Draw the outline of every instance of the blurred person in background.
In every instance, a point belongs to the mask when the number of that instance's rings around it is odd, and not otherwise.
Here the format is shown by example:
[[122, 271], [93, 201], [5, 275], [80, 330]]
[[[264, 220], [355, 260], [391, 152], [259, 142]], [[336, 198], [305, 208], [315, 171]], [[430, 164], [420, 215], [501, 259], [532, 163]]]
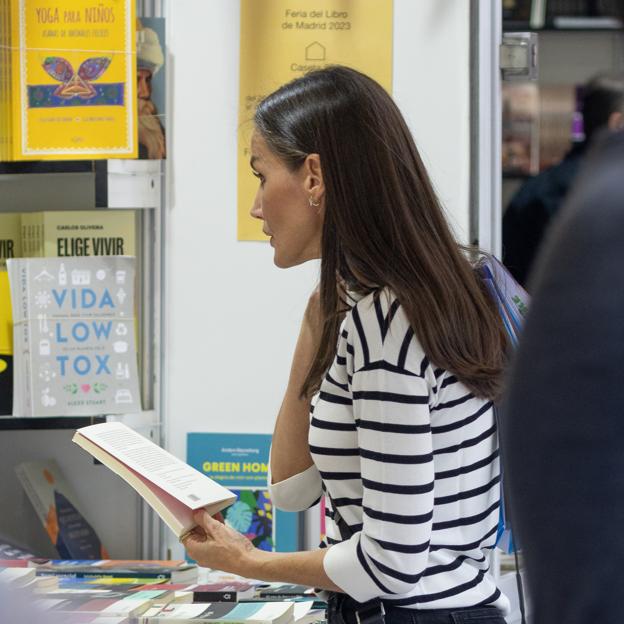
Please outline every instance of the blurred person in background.
[[516, 280], [526, 287], [529, 275], [545, 233], [566, 197], [586, 156], [588, 149], [596, 135], [603, 129], [616, 130], [624, 127], [624, 74], [600, 74], [591, 79], [584, 88], [582, 111], [585, 140], [575, 143], [560, 163], [547, 169], [537, 176], [526, 181], [512, 199], [503, 217], [503, 261]]

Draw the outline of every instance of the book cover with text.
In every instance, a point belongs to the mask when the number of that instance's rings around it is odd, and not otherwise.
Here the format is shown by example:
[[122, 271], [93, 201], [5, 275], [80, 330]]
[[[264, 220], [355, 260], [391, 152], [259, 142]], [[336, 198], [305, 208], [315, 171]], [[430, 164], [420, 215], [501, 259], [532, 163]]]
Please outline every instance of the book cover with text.
[[10, 68], [11, 74], [12, 157], [16, 160], [119, 158], [135, 158], [137, 154], [136, 65], [135, 0], [10, 0], [11, 42]]
[[136, 243], [135, 212], [130, 210], [99, 210], [77, 211], [44, 211], [23, 214], [21, 220], [21, 245], [24, 257], [59, 257], [135, 255]]
[[18, 416], [61, 416], [133, 413], [141, 410], [137, 369], [137, 357], [134, 324], [135, 259], [127, 256], [104, 256], [106, 257], [12, 259], [8, 261], [14, 324], [14, 388], [13, 415]]
[[238, 499], [223, 512], [225, 522], [250, 539], [256, 547], [264, 550], [286, 552], [296, 551], [300, 549], [299, 530], [299, 513], [274, 509], [267, 484], [269, 455], [271, 440], [271, 434], [245, 434], [189, 433], [187, 437], [187, 462], [217, 482], [233, 491]]

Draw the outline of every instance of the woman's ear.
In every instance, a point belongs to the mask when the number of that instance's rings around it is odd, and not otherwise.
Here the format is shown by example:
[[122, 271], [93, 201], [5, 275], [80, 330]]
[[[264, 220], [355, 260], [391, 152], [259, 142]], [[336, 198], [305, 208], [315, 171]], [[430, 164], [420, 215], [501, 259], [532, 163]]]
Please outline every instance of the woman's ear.
[[324, 197], [325, 189], [321, 164], [320, 155], [312, 153], [308, 155], [305, 160], [303, 165], [304, 169], [304, 182], [305, 190], [311, 199], [314, 205], [321, 202]]

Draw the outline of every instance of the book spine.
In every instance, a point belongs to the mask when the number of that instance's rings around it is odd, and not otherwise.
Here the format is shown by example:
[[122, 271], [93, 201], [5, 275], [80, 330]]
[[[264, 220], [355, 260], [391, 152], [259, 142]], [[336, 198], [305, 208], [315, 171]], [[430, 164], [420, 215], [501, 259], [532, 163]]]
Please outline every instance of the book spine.
[[34, 416], [33, 405], [34, 399], [32, 395], [33, 389], [32, 375], [33, 355], [32, 333], [29, 285], [30, 287], [30, 267], [28, 262], [23, 263], [22, 290], [24, 302], [23, 337], [24, 343], [25, 380], [24, 380], [25, 385], [23, 389], [24, 393], [23, 401], [24, 399], [25, 412], [27, 416]]
[[13, 152], [13, 133], [14, 123], [12, 105], [12, 97], [13, 99], [12, 88], [13, 75], [12, 62], [13, 41], [12, 32], [12, 11], [11, 2], [6, 2], [6, 23], [5, 21], [6, 30], [7, 46], [5, 58], [5, 69], [7, 73], [5, 77], [6, 95], [6, 122], [7, 144], [5, 152], [7, 160], [12, 160], [14, 155]]
[[8, 157], [7, 150], [7, 105], [6, 60], [7, 50], [9, 42], [7, 35], [6, 22], [7, 24], [7, 10], [5, 1], [0, 1], [0, 161], [6, 161]]
[[21, 224], [20, 228], [21, 234], [21, 241], [22, 251], [23, 257], [29, 257], [30, 245], [29, 247], [28, 234], [27, 236], [30, 216], [29, 214], [22, 214], [21, 219]]
[[8, 3], [10, 15], [10, 37], [9, 66], [11, 74], [9, 87], [10, 91], [10, 121], [11, 127], [10, 131], [11, 141], [11, 160], [19, 160], [20, 148], [21, 112], [20, 74], [22, 47], [20, 40], [19, 33], [20, 5], [13, 0]]
[[35, 214], [33, 222], [33, 253], [32, 257], [45, 257], [44, 248], [44, 234], [46, 215], [42, 212]]
[[170, 575], [159, 573], [138, 573], [130, 571], [117, 572], [91, 571], [84, 570], [72, 571], [69, 565], [67, 570], [37, 569], [37, 575], [46, 576], [54, 576], [66, 578], [108, 579], [120, 578], [129, 579], [137, 578], [170, 581]]
[[237, 591], [193, 591], [193, 602], [197, 603], [218, 602], [239, 602]]
[[29, 416], [32, 403], [30, 396], [31, 387], [30, 364], [30, 337], [28, 291], [29, 270], [26, 262], [19, 260], [12, 260], [9, 272], [14, 327], [13, 332], [14, 375], [13, 380], [14, 393], [13, 400], [13, 416]]

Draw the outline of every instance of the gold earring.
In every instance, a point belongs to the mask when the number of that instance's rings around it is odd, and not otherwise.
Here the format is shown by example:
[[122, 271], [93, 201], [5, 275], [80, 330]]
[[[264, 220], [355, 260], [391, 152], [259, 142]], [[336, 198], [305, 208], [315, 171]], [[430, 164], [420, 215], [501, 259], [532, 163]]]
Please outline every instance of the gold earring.
[[309, 204], [312, 208], [312, 206], [316, 207], [320, 206], [320, 201], [315, 203], [311, 194], [309, 197]]

